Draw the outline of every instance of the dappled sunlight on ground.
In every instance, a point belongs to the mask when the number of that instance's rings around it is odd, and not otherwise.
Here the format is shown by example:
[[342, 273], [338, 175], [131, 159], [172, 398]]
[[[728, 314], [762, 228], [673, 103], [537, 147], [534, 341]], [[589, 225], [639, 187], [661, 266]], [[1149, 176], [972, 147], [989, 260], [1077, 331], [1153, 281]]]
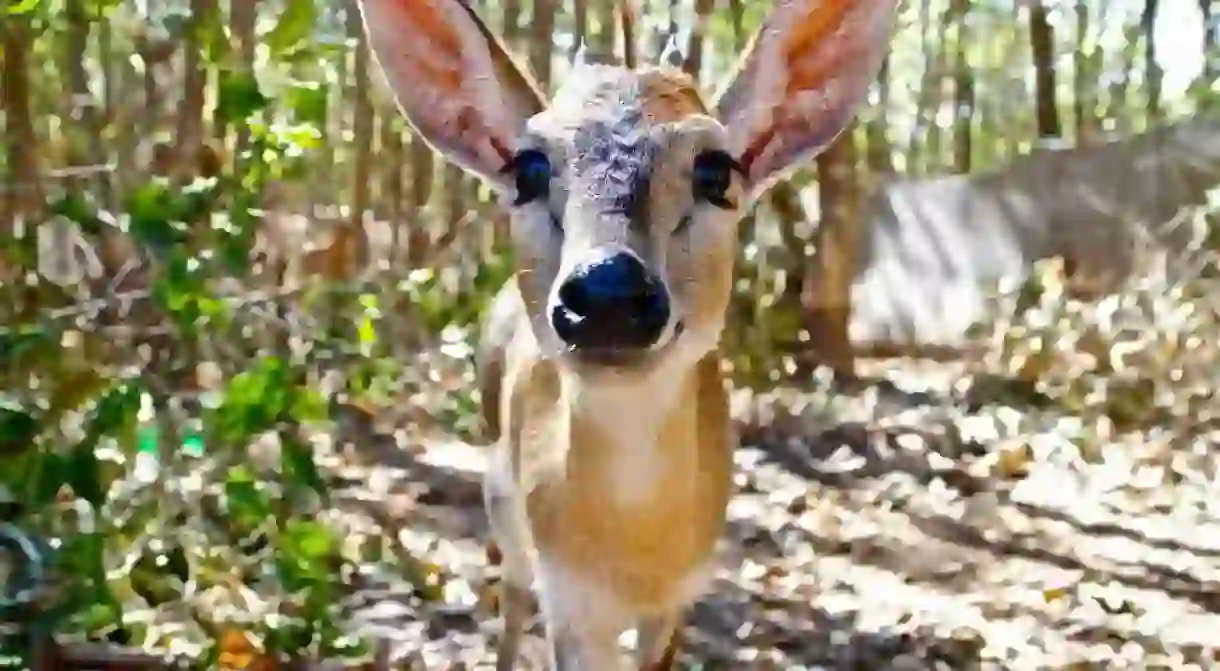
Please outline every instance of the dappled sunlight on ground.
[[[849, 397], [780, 392], [758, 397], [738, 392], [735, 406], [744, 445], [736, 452], [738, 493], [732, 503], [724, 566], [713, 589], [686, 618], [684, 660], [690, 668], [779, 669], [828, 667], [842, 669], [1139, 668], [1220, 662], [1212, 632], [1220, 630], [1220, 517], [1213, 500], [1218, 454], [1173, 455], [1131, 448], [1091, 464], [1062, 448], [1048, 456], [1038, 447], [1014, 451], [1012, 444], [1041, 444], [1033, 432], [1007, 430], [991, 408], [971, 412], [946, 400], [957, 370], [886, 362], [888, 381]], [[426, 447], [368, 442], [341, 466], [348, 485], [341, 504], [347, 523], [370, 531], [379, 522], [394, 525], [407, 548], [430, 562], [436, 601], [425, 602], [401, 575], [373, 575], [354, 602], [361, 630], [390, 638], [397, 652], [431, 668], [488, 668], [498, 625], [492, 614], [479, 488], [481, 449], [451, 440]], [[542, 646], [537, 625], [528, 651], [536, 669]]]

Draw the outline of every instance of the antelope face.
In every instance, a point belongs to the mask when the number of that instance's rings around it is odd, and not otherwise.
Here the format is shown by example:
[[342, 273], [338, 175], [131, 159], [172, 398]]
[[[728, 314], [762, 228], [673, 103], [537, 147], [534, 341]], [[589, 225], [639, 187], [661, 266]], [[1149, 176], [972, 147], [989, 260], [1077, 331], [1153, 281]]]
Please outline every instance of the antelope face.
[[738, 205], [742, 200], [738, 161], [728, 153], [726, 129], [710, 115], [690, 80], [681, 73], [661, 69], [629, 70], [601, 64], [578, 66], [547, 110], [531, 118], [506, 169], [514, 182], [509, 195], [521, 290], [538, 339], [567, 364], [586, 370], [612, 366], [620, 371], [649, 369], [676, 352], [695, 359], [714, 347], [723, 322], [731, 286]]

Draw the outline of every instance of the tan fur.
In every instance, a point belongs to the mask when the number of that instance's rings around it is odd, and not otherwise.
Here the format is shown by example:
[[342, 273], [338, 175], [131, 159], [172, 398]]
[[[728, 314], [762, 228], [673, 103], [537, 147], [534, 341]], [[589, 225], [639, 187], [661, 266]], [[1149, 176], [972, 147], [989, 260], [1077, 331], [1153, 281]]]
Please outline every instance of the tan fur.
[[[515, 481], [523, 497], [532, 549], [512, 540], [514, 508], [522, 502], [513, 496], [498, 497], [489, 484], [488, 513], [508, 554], [531, 550], [548, 556], [551, 561], [577, 567], [641, 619], [641, 645], [649, 635], [655, 648], [637, 653], [639, 668], [669, 669], [675, 653], [669, 640], [683, 607], [699, 589], [686, 578], [705, 569], [722, 534], [730, 491], [731, 453], [727, 396], [716, 351], [702, 358], [681, 386], [679, 402], [661, 425], [656, 443], [664, 449], [653, 465], [651, 486], [644, 496], [621, 504], [612, 488], [615, 482], [601, 476], [619, 455], [620, 442], [586, 410], [564, 399], [557, 362], [544, 356], [530, 332], [527, 316], [514, 280], [503, 288], [490, 315], [480, 349], [481, 379], [488, 427], [504, 426], [504, 434], [493, 432], [509, 455], [498, 475]], [[511, 609], [512, 592], [527, 591], [532, 572], [508, 570], [505, 605]], [[518, 632], [505, 631], [512, 640], [501, 647], [500, 655], [516, 654]], [[604, 627], [616, 635], [623, 622], [613, 613]], [[648, 630], [649, 616], [665, 623], [658, 632]], [[512, 669], [512, 660], [500, 658], [498, 669]], [[590, 629], [603, 629], [591, 612]], [[638, 390], [643, 403], [647, 392]]]
[[[512, 206], [512, 235], [518, 272], [497, 296], [486, 319], [477, 357], [484, 416], [494, 445], [484, 487], [487, 513], [504, 572], [503, 631], [496, 670], [513, 670], [523, 628], [527, 594], [537, 590], [547, 625], [552, 670], [605, 671], [620, 669], [616, 639], [624, 628], [638, 628], [637, 667], [660, 671], [671, 663], [683, 609], [707, 586], [731, 490], [732, 439], [718, 342], [731, 294], [736, 241], [734, 226], [747, 204], [769, 184], [825, 146], [845, 125], [879, 66], [897, 0], [795, 0], [778, 5], [737, 69], [738, 75], [716, 106], [707, 106], [690, 77], [670, 68], [631, 69], [596, 63], [579, 64], [547, 106], [464, 0], [360, 0], [370, 45], [409, 123], [431, 145], [511, 198], [517, 186], [505, 163], [523, 149], [543, 153], [551, 162], [550, 194]], [[549, 321], [559, 286], [581, 265], [608, 253], [633, 255], [664, 284], [671, 317], [654, 344], [614, 363], [596, 363], [568, 351]], [[708, 152], [728, 153], [739, 172], [723, 195], [699, 197], [691, 186], [696, 156]]]
[[[730, 444], [727, 397], [717, 352], [701, 359], [680, 392], [682, 400], [661, 425], [657, 442], [666, 449], [648, 496], [620, 506], [600, 475], [619, 450], [618, 442], [582, 408], [574, 407], [561, 396], [560, 374], [553, 359], [545, 358], [530, 334], [515, 282], [508, 283], [496, 302], [516, 309], [493, 310], [481, 348], [485, 419], [494, 427], [508, 417], [507, 435], [501, 435], [512, 454], [513, 477], [526, 490], [525, 506], [536, 548], [601, 576], [624, 600], [645, 613], [662, 613], [687, 596], [671, 593], [672, 586], [708, 559], [724, 525], [723, 513], [729, 497]], [[646, 391], [640, 390], [641, 402], [647, 402]]]

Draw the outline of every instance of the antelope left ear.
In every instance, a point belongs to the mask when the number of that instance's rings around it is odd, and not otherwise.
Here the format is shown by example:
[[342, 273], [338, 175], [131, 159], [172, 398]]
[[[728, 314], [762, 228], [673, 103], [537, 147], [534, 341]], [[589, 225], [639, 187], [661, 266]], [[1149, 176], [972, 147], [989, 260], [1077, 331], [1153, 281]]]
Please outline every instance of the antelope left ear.
[[782, 0], [765, 21], [740, 59], [730, 82], [717, 99], [715, 112], [729, 133], [729, 151], [738, 158], [744, 170], [749, 201], [795, 168], [809, 161], [829, 145], [846, 128], [874, 80], [890, 42], [898, 0]]
[[387, 81], [402, 114], [418, 136], [451, 161], [501, 191], [512, 190], [512, 181], [500, 170], [513, 156], [513, 145], [530, 117], [543, 110], [543, 100], [534, 83], [520, 69], [471, 6], [471, 0], [358, 0], [370, 49]]

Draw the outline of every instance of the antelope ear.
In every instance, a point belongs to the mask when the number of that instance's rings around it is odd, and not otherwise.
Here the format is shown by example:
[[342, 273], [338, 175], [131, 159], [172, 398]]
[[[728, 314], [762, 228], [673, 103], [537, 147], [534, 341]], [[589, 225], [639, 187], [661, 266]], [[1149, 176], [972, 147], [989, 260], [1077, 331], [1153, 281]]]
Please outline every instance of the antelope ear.
[[418, 136], [451, 161], [502, 191], [510, 187], [508, 176], [500, 172], [512, 157], [515, 145], [529, 118], [544, 109], [543, 100], [537, 89], [469, 5], [469, 0], [358, 0], [372, 55], [386, 78], [400, 111]]
[[717, 98], [716, 112], [729, 134], [729, 149], [742, 164], [750, 200], [761, 194], [767, 187], [821, 152], [846, 128], [878, 72], [890, 40], [898, 0], [780, 0], [741, 57], [729, 84]]

